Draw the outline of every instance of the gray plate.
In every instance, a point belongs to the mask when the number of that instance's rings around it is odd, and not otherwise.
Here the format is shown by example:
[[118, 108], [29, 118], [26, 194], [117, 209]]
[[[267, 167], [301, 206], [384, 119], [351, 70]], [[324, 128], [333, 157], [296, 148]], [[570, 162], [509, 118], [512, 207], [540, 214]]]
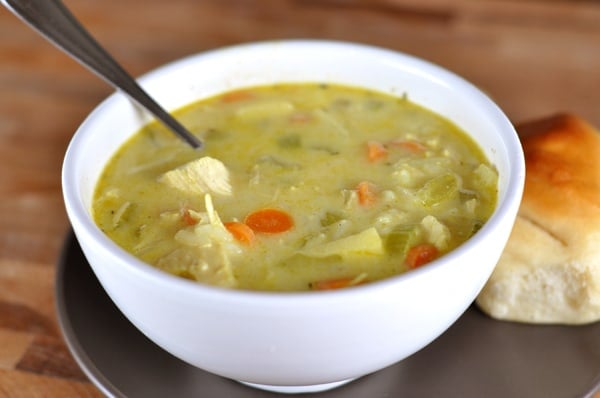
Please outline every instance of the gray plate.
[[[568, 397], [591, 397], [600, 384], [600, 323], [577, 327], [555, 326], [536, 326], [494, 321], [472, 306], [449, 330], [427, 347], [405, 360], [383, 370], [355, 381], [337, 389], [309, 395], [314, 398], [440, 397], [525, 397], [529, 398]], [[168, 354], [146, 338], [117, 309], [97, 281], [72, 234], [67, 238], [58, 266], [56, 290], [59, 321], [70, 350], [86, 374], [98, 388], [110, 397], [195, 397], [244, 398], [290, 396], [260, 391], [208, 373], [185, 363]]]

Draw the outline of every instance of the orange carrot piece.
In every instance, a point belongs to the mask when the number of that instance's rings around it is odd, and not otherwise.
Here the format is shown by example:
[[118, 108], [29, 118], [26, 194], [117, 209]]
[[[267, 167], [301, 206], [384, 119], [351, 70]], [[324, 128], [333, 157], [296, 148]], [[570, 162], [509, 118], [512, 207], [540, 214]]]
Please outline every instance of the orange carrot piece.
[[253, 243], [255, 239], [255, 234], [253, 230], [247, 225], [243, 223], [239, 222], [225, 222], [224, 225], [227, 230], [231, 233], [236, 240], [244, 244], [249, 245]]
[[248, 100], [254, 98], [255, 96], [251, 91], [245, 90], [238, 90], [234, 91], [228, 92], [221, 96], [221, 101], [227, 103], [231, 103], [235, 102]]
[[355, 277], [343, 277], [345, 278], [340, 278], [324, 280], [314, 282], [310, 284], [311, 290], [331, 290], [344, 288], [349, 287], [354, 285]]
[[376, 202], [377, 198], [374, 185], [367, 181], [363, 181], [358, 184], [356, 189], [358, 196], [358, 201], [361, 206], [367, 207], [372, 205]]
[[425, 145], [417, 141], [409, 140], [394, 140], [390, 142], [390, 145], [403, 149], [414, 154], [422, 154], [427, 148]]
[[367, 282], [367, 273], [363, 273], [359, 275], [354, 277], [345, 277], [322, 280], [310, 283], [310, 288], [313, 290], [329, 290], [345, 288], [360, 285]]
[[182, 220], [184, 223], [185, 224], [189, 226], [195, 225], [200, 221], [196, 219], [190, 214], [190, 213], [188, 209], [184, 209], [183, 211], [182, 209]]
[[246, 225], [250, 227], [253, 231], [261, 233], [281, 233], [289, 230], [294, 226], [294, 222], [291, 216], [284, 211], [277, 209], [267, 208], [265, 209], [261, 209], [247, 215], [244, 221]]
[[405, 263], [410, 269], [414, 269], [432, 261], [439, 256], [439, 252], [437, 248], [433, 245], [429, 244], [420, 244], [410, 248], [405, 259]]
[[367, 141], [367, 157], [368, 161], [372, 163], [379, 161], [383, 159], [387, 156], [388, 152], [384, 145], [377, 141]]

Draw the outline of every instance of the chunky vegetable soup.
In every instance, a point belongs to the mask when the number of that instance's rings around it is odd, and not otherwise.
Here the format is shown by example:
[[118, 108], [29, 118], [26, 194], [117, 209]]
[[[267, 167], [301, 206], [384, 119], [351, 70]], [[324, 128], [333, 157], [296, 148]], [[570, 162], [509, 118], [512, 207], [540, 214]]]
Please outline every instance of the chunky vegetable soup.
[[234, 91], [189, 105], [175, 115], [205, 142], [205, 148], [196, 152], [156, 123], [149, 124], [127, 142], [111, 159], [98, 183], [93, 203], [94, 220], [109, 237], [135, 256], [167, 272], [204, 283], [242, 289], [290, 291], [334, 289], [370, 282], [405, 272], [438, 258], [470, 238], [486, 221], [495, 207], [497, 194], [497, 173], [471, 138], [446, 119], [403, 98], [363, 89], [329, 84], [278, 84]]

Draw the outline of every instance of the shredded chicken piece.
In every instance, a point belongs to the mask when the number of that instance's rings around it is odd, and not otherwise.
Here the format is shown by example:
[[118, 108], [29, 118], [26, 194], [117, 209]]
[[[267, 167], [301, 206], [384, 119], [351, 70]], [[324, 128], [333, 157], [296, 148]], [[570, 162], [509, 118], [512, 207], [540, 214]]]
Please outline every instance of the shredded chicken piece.
[[128, 211], [130, 210], [132, 206], [132, 202], [126, 201], [128, 202], [124, 202], [114, 214], [112, 219], [112, 223], [113, 229], [118, 227]]
[[432, 244], [439, 250], [443, 250], [447, 249], [451, 236], [449, 228], [438, 220], [435, 216], [428, 215], [422, 219], [421, 225], [424, 229], [427, 235], [428, 241]]
[[159, 259], [158, 266], [164, 269], [174, 270], [175, 273], [189, 273], [194, 279], [222, 286], [234, 287], [237, 282], [233, 271], [232, 256], [239, 256], [242, 252], [239, 246], [234, 242], [232, 237], [223, 224], [213, 204], [211, 195], [207, 193], [204, 197], [206, 213], [198, 213], [198, 223], [181, 229], [176, 232], [174, 238], [182, 247]]
[[229, 172], [225, 165], [219, 160], [209, 157], [202, 157], [180, 166], [161, 175], [158, 180], [173, 188], [177, 189], [181, 191], [199, 195], [210, 193], [218, 194], [228, 196], [232, 194], [232, 188], [229, 181]]

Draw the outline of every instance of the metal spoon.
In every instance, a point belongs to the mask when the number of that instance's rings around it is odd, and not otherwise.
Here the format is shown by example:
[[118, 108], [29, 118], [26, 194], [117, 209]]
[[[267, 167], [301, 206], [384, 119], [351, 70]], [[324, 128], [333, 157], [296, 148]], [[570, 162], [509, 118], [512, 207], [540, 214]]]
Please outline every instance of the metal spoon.
[[185, 128], [144, 91], [137, 83], [97, 42], [83, 27], [60, 0], [0, 0], [11, 11], [48, 40], [111, 84], [122, 91], [151, 113], [181, 138], [194, 148], [202, 148], [202, 142]]

